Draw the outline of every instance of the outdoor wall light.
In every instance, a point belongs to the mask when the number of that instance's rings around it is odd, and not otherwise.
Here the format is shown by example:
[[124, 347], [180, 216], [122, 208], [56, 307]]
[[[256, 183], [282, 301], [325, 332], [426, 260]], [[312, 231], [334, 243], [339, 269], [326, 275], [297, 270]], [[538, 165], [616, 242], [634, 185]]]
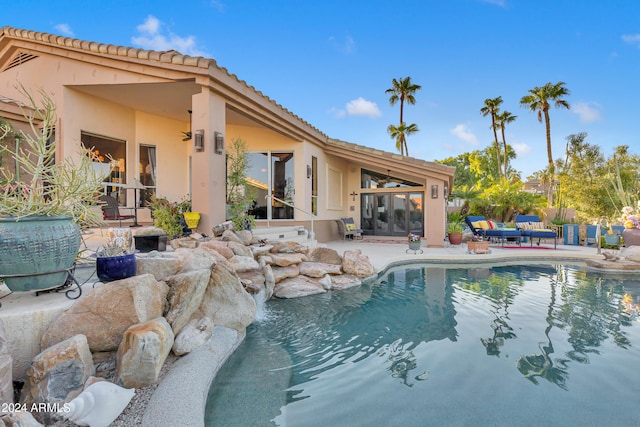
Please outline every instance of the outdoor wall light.
[[204, 130], [200, 129], [195, 131], [194, 138], [194, 144], [195, 150], [196, 152], [200, 152], [204, 151]]
[[312, 174], [312, 169], [310, 165], [307, 165], [306, 168], [306, 174], [307, 178], [311, 178]]
[[449, 195], [448, 186], [445, 184], [443, 189], [444, 193], [444, 199], [447, 200]]
[[224, 150], [224, 137], [221, 133], [217, 132], [215, 132], [215, 153], [218, 154], [222, 154]]
[[438, 198], [438, 185], [432, 185], [431, 188], [431, 198], [436, 199]]

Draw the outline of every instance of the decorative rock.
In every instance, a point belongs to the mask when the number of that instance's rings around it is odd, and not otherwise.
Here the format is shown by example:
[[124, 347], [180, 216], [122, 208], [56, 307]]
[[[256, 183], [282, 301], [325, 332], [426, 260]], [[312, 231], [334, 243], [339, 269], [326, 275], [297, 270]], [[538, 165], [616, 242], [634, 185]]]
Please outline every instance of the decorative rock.
[[238, 273], [250, 271], [255, 270], [259, 270], [260, 266], [256, 260], [251, 256], [242, 256], [236, 255], [229, 260], [233, 267], [234, 271]]
[[88, 425], [92, 427], [108, 427], [119, 415], [125, 408], [133, 397], [135, 393], [135, 389], [125, 389], [107, 381], [99, 381], [87, 386], [82, 393], [68, 404], [68, 412], [63, 413], [64, 417], [80, 425]]
[[251, 294], [256, 294], [261, 290], [265, 289], [265, 276], [259, 271], [254, 270], [250, 271], [237, 273], [240, 278], [243, 285], [247, 291]]
[[284, 267], [273, 266], [269, 266], [272, 268], [272, 272], [274, 277], [274, 281], [276, 284], [281, 281], [287, 278], [297, 277], [300, 273], [299, 265], [292, 265]]
[[[20, 401], [28, 407], [38, 403], [61, 404], [76, 397], [82, 392], [85, 381], [91, 376], [95, 374], [95, 370], [87, 339], [84, 335], [77, 335], [48, 348], [34, 358], [30, 367], [27, 371], [26, 379]], [[49, 424], [60, 418], [56, 413], [38, 412], [33, 415], [40, 421]]]
[[188, 237], [182, 237], [184, 238], [179, 238], [171, 240], [170, 243], [171, 247], [175, 250], [181, 248], [193, 249], [197, 247], [198, 247], [199, 243], [197, 240], [192, 239]]
[[178, 334], [201, 304], [204, 294], [209, 283], [210, 273], [210, 269], [200, 269], [202, 270], [190, 271], [173, 276], [166, 281], [170, 288], [167, 297], [168, 308], [165, 314], [165, 318], [171, 325], [174, 335]]
[[273, 296], [280, 298], [294, 298], [316, 294], [327, 292], [322, 285], [316, 280], [301, 275], [296, 277], [283, 280], [275, 285]]
[[265, 299], [268, 300], [272, 297], [276, 281], [274, 275], [272, 267], [269, 265], [265, 265], [262, 270], [263, 275], [265, 278], [264, 288], [265, 290]]
[[611, 271], [640, 271], [640, 263], [626, 260], [623, 259], [615, 261], [610, 261], [602, 259], [587, 259], [586, 262], [587, 266], [597, 269]]
[[182, 269], [184, 262], [184, 258], [172, 253], [161, 253], [156, 251], [146, 254], [138, 254], [136, 257], [137, 275], [152, 274], [157, 281], [162, 281], [175, 274]]
[[215, 237], [218, 237], [222, 235], [225, 230], [229, 230], [234, 231], [235, 227], [234, 223], [231, 221], [226, 221], [217, 225], [212, 228], [212, 232]]
[[211, 336], [213, 332], [214, 324], [210, 318], [205, 317], [201, 319], [192, 319], [180, 332], [176, 337], [173, 345], [172, 350], [175, 355], [180, 356], [189, 353], [198, 347], [205, 344]]
[[340, 265], [342, 264], [342, 257], [333, 249], [322, 247], [316, 247], [309, 251], [308, 255], [309, 261]]
[[201, 304], [197, 312], [194, 314], [193, 318], [210, 317], [217, 326], [222, 326], [244, 332], [247, 326], [252, 323], [255, 318], [256, 309], [256, 305], [255, 301], [242, 285], [237, 275], [228, 267], [222, 263], [218, 263], [212, 267], [209, 283]]
[[3, 321], [0, 318], [0, 404], [7, 403], [13, 403], [14, 396], [13, 381], [13, 371], [12, 367], [13, 363], [13, 357], [9, 354], [6, 342], [6, 335]]
[[169, 324], [165, 318], [161, 317], [132, 326], [125, 331], [122, 341], [118, 349], [117, 360], [116, 382], [128, 388], [141, 388], [155, 383], [158, 379], [162, 367], [174, 343], [174, 337]]
[[240, 243], [233, 241], [229, 241], [228, 243], [227, 241], [228, 248], [232, 250], [232, 252], [236, 255], [252, 257], [253, 255], [250, 248], [249, 248], [241, 243]]
[[298, 253], [288, 253], [286, 254], [273, 254], [266, 256], [261, 257], [266, 261], [267, 265], [268, 264], [284, 267], [303, 262], [308, 260], [306, 255]]
[[291, 253], [295, 253], [306, 254], [308, 251], [308, 247], [301, 245], [298, 243], [290, 241], [284, 242], [278, 242], [274, 243], [272, 249], [271, 247], [270, 252], [276, 254]]
[[230, 241], [238, 243], [244, 245], [243, 241], [242, 241], [236, 233], [230, 230], [226, 230], [222, 233], [221, 237], [221, 241]]
[[247, 246], [250, 245], [253, 238], [253, 233], [249, 230], [240, 230], [235, 232], [236, 236], [239, 238], [241, 243]]
[[361, 285], [363, 281], [358, 277], [354, 275], [350, 274], [345, 274], [338, 276], [332, 276], [332, 288], [335, 290], [342, 290]]
[[332, 277], [330, 274], [326, 274], [326, 275], [319, 279], [318, 278], [318, 283], [322, 286], [324, 290], [328, 290], [332, 289]]
[[300, 274], [311, 277], [318, 278], [323, 277], [327, 274], [340, 274], [342, 273], [340, 265], [317, 262], [303, 262], [299, 264]]
[[205, 269], [207, 270], [211, 269], [214, 264], [221, 260], [226, 263], [226, 259], [216, 251], [212, 249], [204, 247], [199, 247], [199, 248], [191, 250], [180, 248], [175, 253], [184, 258], [184, 265], [180, 272], [181, 273], [189, 271], [197, 271]]
[[344, 252], [342, 266], [342, 270], [347, 274], [353, 274], [359, 277], [367, 277], [373, 275], [375, 271], [367, 256], [363, 255], [360, 249], [353, 250], [348, 250]]
[[214, 249], [222, 255], [227, 259], [231, 259], [234, 255], [233, 251], [228, 247], [228, 243], [223, 241], [215, 240], [211, 240], [200, 245], [200, 247], [204, 247]]
[[13, 359], [9, 354], [0, 354], [0, 405], [13, 403], [14, 398], [13, 377], [12, 371]]
[[18, 411], [16, 412], [9, 412], [8, 414], [4, 414], [0, 419], [0, 426], [11, 427], [45, 427], [40, 423], [33, 417], [32, 413], [24, 411]]
[[640, 246], [627, 246], [623, 248], [622, 248], [619, 253], [620, 257], [632, 262], [640, 263]]
[[156, 281], [150, 273], [112, 282], [96, 288], [89, 294], [80, 299], [52, 323], [43, 335], [41, 342], [41, 348], [46, 348], [77, 334], [86, 335], [91, 351], [111, 351], [117, 349], [122, 339], [122, 335], [129, 326], [162, 316], [166, 298], [169, 288], [165, 283]]
[[260, 256], [270, 252], [270, 250], [274, 247], [271, 245], [258, 246], [252, 245], [254, 246], [250, 246], [250, 248], [254, 257], [257, 258]]

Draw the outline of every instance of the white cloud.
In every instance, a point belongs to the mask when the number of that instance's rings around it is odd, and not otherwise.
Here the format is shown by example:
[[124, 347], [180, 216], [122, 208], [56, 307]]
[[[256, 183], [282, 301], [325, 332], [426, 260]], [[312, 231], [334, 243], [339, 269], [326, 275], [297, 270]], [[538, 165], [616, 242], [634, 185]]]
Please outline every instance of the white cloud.
[[58, 24], [54, 26], [55, 29], [64, 35], [71, 37], [74, 36], [74, 32], [73, 32], [68, 24]]
[[337, 38], [333, 36], [329, 37], [329, 41], [334, 48], [340, 52], [344, 54], [350, 54], [354, 53], [356, 49], [355, 42], [352, 37], [347, 35], [343, 41], [338, 40]]
[[597, 102], [576, 102], [571, 107], [571, 111], [579, 116], [582, 123], [598, 122], [602, 120], [602, 116], [599, 110], [600, 106]]
[[454, 128], [450, 130], [450, 133], [460, 139], [474, 146], [478, 146], [478, 141], [476, 136], [469, 129], [468, 125], [464, 124], [457, 124]]
[[338, 109], [333, 107], [329, 110], [329, 114], [333, 115], [335, 118], [342, 119], [348, 116], [363, 116], [373, 118], [382, 116], [382, 114], [377, 105], [373, 102], [367, 100], [362, 97], [360, 97], [350, 101], [346, 104], [345, 109]]
[[500, 7], [506, 7], [506, 0], [481, 0], [482, 2], [491, 4], [496, 5]]
[[143, 24], [137, 25], [137, 31], [141, 34], [131, 39], [132, 43], [145, 49], [161, 51], [175, 50], [183, 54], [194, 56], [209, 56], [205, 52], [199, 49], [196, 44], [196, 40], [195, 36], [182, 37], [170, 32], [166, 35], [162, 33], [165, 31], [163, 23], [153, 16], [149, 15]]
[[346, 110], [348, 115], [353, 116], [381, 117], [381, 113], [379, 109], [375, 103], [367, 100], [361, 97], [350, 101], [346, 104]]
[[640, 34], [629, 34], [627, 35], [622, 35], [622, 40], [626, 43], [630, 44], [635, 45], [640, 48]]
[[516, 153], [517, 156], [519, 157], [528, 153], [532, 151], [531, 147], [525, 143], [509, 143], [509, 145], [513, 148]]

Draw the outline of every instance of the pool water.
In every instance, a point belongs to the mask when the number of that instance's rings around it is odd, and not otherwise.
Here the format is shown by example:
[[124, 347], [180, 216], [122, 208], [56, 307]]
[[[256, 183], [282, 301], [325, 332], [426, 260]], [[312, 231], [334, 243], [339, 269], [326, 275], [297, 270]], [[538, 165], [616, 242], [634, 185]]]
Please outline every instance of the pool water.
[[640, 425], [640, 409], [636, 406], [640, 393], [640, 327], [636, 311], [640, 296], [640, 281], [628, 276], [611, 277], [591, 272], [579, 265], [496, 265], [473, 268], [419, 264], [389, 270], [375, 283], [343, 291], [289, 300], [272, 300], [267, 303], [268, 316], [248, 328], [246, 339], [220, 371], [210, 390], [205, 419], [206, 426], [595, 426], [621, 426]]

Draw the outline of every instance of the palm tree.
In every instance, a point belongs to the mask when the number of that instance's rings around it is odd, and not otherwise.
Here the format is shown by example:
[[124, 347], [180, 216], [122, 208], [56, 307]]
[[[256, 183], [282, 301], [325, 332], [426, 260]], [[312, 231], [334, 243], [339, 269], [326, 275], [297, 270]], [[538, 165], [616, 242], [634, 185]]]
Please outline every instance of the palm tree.
[[557, 108], [561, 107], [569, 109], [571, 105], [563, 98], [571, 93], [565, 86], [565, 82], [559, 82], [555, 84], [547, 83], [541, 87], [535, 87], [529, 90], [529, 94], [521, 98], [520, 103], [522, 107], [528, 108], [533, 112], [537, 112], [538, 119], [541, 123], [544, 116], [546, 131], [546, 136], [548, 160], [548, 165], [551, 182], [553, 182], [554, 169], [554, 162], [552, 154], [549, 111], [552, 102]]
[[[404, 123], [403, 114], [403, 109], [405, 101], [410, 105], [414, 105], [416, 101], [414, 94], [421, 89], [420, 85], [415, 84], [411, 81], [411, 77], [405, 77], [407, 78], [393, 79], [392, 82], [392, 87], [386, 90], [385, 93], [390, 95], [389, 101], [392, 106], [396, 104], [396, 102], [400, 101], [400, 118], [399, 122], [401, 127]], [[400, 149], [401, 155], [408, 155], [408, 149], [404, 137]]]
[[514, 121], [518, 117], [505, 110], [503, 113], [497, 114], [495, 118], [496, 124], [501, 130], [502, 139], [503, 143], [504, 151], [504, 177], [507, 178], [508, 164], [508, 147], [505, 136], [505, 126], [510, 123]]
[[411, 124], [407, 126], [404, 122], [401, 122], [399, 126], [389, 125], [388, 132], [392, 138], [396, 140], [396, 147], [401, 153], [403, 156], [403, 146], [406, 151], [406, 155], [408, 156], [408, 150], [406, 146], [406, 136], [413, 134], [419, 131], [419, 130], [416, 124]]
[[500, 110], [499, 106], [501, 105], [503, 101], [500, 95], [499, 97], [492, 99], [488, 98], [484, 100], [485, 106], [480, 109], [481, 114], [484, 116], [491, 115], [492, 123], [491, 128], [493, 129], [494, 137], [494, 143], [496, 146], [496, 153], [498, 172], [499, 176], [501, 174], [501, 170], [500, 151], [498, 143], [496, 121], [496, 116]]

